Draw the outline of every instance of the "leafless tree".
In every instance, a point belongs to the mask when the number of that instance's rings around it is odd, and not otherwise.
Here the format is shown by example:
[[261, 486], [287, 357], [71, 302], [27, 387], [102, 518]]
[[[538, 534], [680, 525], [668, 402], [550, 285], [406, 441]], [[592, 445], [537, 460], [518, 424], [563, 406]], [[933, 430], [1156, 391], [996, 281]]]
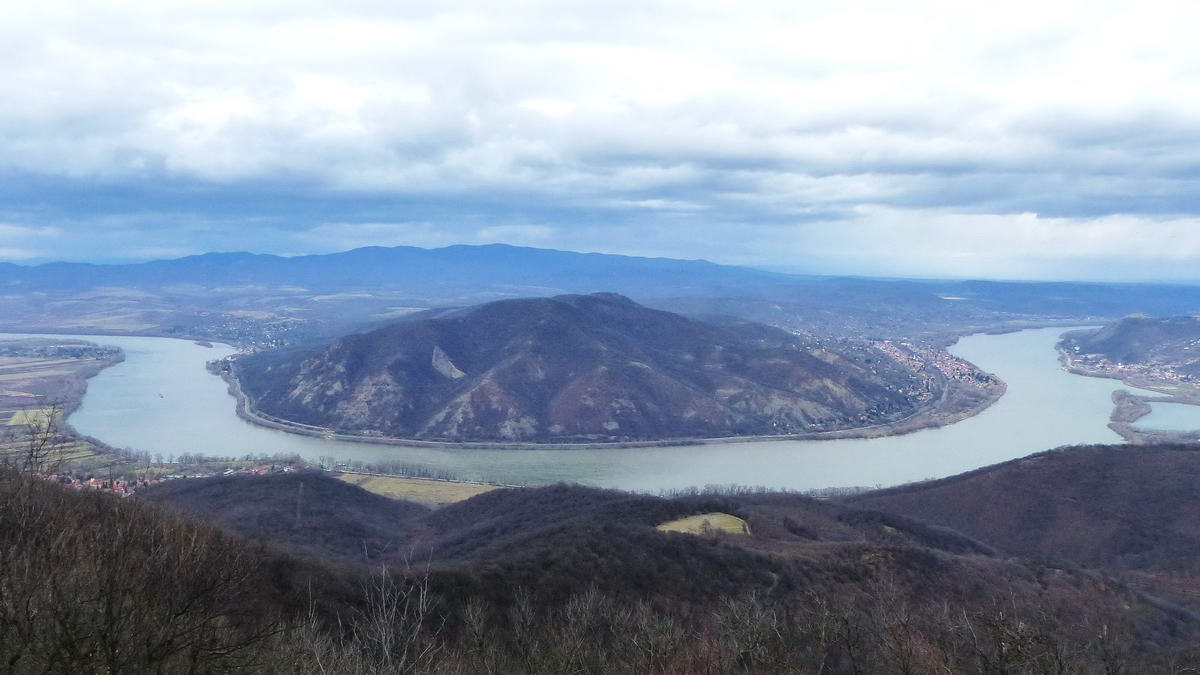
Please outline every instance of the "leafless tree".
[[4, 442], [11, 449], [4, 456], [3, 460], [6, 465], [23, 472], [45, 474], [57, 472], [64, 460], [65, 435], [62, 425], [64, 406], [60, 401], [52, 400], [40, 408], [22, 411], [23, 417], [22, 424], [9, 425]]

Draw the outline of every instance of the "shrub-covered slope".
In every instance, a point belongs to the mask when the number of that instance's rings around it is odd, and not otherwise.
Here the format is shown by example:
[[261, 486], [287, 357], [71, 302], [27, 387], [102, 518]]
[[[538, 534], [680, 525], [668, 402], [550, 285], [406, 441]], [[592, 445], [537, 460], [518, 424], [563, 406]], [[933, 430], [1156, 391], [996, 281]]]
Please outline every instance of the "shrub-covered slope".
[[318, 472], [262, 476], [228, 476], [200, 480], [188, 479], [160, 483], [139, 494], [142, 499], [154, 503], [166, 504], [237, 532], [300, 554], [360, 560], [375, 560], [400, 552], [416, 520], [428, 512], [427, 507], [414, 503], [391, 499], [371, 493]]
[[[585, 672], [626, 673], [762, 672], [1171, 672], [1196, 663], [1189, 651], [1200, 623], [1095, 574], [998, 558], [968, 538], [903, 518], [789, 495], [703, 495], [664, 499], [567, 486], [498, 491], [434, 512], [345, 497], [318, 475], [242, 480], [186, 481], [158, 498], [180, 497], [192, 511], [214, 516], [244, 495], [257, 495], [227, 525], [307, 553], [320, 549], [302, 540], [324, 530], [299, 528], [294, 538], [277, 538], [277, 528], [254, 512], [277, 513], [306, 485], [300, 518], [339, 518], [333, 511], [305, 511], [308, 493], [352, 501], [381, 527], [391, 519], [413, 554], [406, 569], [395, 554], [391, 570], [295, 559], [139, 500], [67, 491], [49, 482], [0, 474], [0, 656], [8, 672], [336, 672], [340, 673]], [[656, 532], [652, 524], [687, 513], [732, 512], [750, 523], [751, 535], [707, 536]], [[453, 542], [468, 532], [479, 543], [464, 550]]]
[[893, 420], [911, 414], [920, 382], [917, 376], [879, 352], [870, 364], [815, 347], [782, 330], [746, 323], [717, 325], [647, 308], [612, 293], [504, 301], [402, 321], [368, 333], [350, 335], [318, 349], [252, 355], [237, 362], [236, 375], [256, 410], [281, 419], [350, 432], [442, 441], [594, 441], [791, 433], [848, 428]]
[[1194, 590], [1200, 581], [1200, 445], [1131, 446], [1116, 445], [1076, 447], [1046, 452], [942, 480], [868, 493], [848, 500], [850, 506], [886, 511], [955, 529], [1013, 555], [1049, 559], [1108, 570], [1137, 572], [1134, 577], [1176, 600], [1199, 608]]

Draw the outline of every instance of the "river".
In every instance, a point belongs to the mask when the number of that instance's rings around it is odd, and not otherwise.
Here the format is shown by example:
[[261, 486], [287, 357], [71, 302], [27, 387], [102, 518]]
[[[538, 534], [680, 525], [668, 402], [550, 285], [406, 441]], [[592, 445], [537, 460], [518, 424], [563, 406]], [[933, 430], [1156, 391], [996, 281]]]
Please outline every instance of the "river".
[[[79, 432], [120, 448], [133, 448], [169, 456], [189, 452], [225, 456], [264, 453], [295, 453], [312, 460], [322, 457], [401, 462], [470, 479], [536, 484], [564, 481], [634, 490], [654, 491], [695, 486], [736, 484], [801, 490], [850, 486], [885, 486], [950, 475], [1067, 444], [1120, 442], [1120, 438], [1106, 426], [1112, 409], [1111, 393], [1122, 386], [1117, 381], [1073, 375], [1060, 367], [1054, 345], [1065, 328], [1048, 328], [998, 335], [974, 335], [961, 339], [950, 351], [1001, 377], [1008, 385], [1007, 394], [983, 413], [950, 426], [886, 438], [813, 441], [773, 441], [626, 449], [524, 450], [450, 449], [364, 444], [300, 436], [255, 426], [238, 418], [223, 380], [205, 371], [205, 362], [233, 352], [225, 344], [207, 348], [182, 339], [69, 335], [124, 349], [126, 360], [91, 379], [82, 405], [69, 420]], [[0, 337], [33, 337], [9, 334]]]
[[1186, 431], [1200, 429], [1200, 406], [1191, 404], [1170, 402], [1152, 402], [1150, 413], [1134, 422], [1135, 426], [1140, 429], [1163, 431]]

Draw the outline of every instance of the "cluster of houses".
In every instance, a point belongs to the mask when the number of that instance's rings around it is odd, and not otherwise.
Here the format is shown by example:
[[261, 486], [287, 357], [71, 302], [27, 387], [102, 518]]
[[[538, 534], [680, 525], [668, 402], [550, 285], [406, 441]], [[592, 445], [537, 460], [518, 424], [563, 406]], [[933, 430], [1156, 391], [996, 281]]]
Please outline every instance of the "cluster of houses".
[[1110, 360], [1099, 354], [1079, 353], [1080, 347], [1076, 345], [1071, 352], [1064, 352], [1071, 366], [1083, 371], [1121, 379], [1125, 379], [1136, 376], [1159, 382], [1168, 382], [1184, 384], [1194, 384], [1200, 380], [1196, 375], [1190, 372], [1179, 372], [1181, 367], [1195, 369], [1196, 363], [1179, 364], [1163, 363], [1128, 363]]
[[874, 346], [895, 360], [900, 362], [916, 372], [922, 372], [926, 366], [934, 368], [949, 380], [972, 383], [986, 383], [994, 380], [989, 374], [981, 372], [970, 363], [951, 354], [943, 349], [917, 345], [910, 342], [903, 342], [888, 340], [874, 342]]
[[159, 482], [163, 479], [157, 477], [152, 477], [128, 479], [124, 477], [120, 478], [106, 478], [90, 477], [84, 478], [63, 474], [51, 474], [44, 477], [48, 480], [59, 483], [65, 487], [78, 490], [92, 490], [110, 493], [125, 497], [133, 495], [139, 489]]
[[124, 497], [133, 495], [136, 491], [164, 481], [192, 478], [205, 478], [234, 475], [267, 475], [271, 473], [288, 473], [296, 470], [291, 466], [256, 466], [254, 467], [230, 468], [220, 471], [192, 473], [148, 474], [138, 477], [112, 477], [104, 478], [92, 476], [82, 477], [70, 474], [49, 474], [44, 478], [72, 489], [101, 491]]

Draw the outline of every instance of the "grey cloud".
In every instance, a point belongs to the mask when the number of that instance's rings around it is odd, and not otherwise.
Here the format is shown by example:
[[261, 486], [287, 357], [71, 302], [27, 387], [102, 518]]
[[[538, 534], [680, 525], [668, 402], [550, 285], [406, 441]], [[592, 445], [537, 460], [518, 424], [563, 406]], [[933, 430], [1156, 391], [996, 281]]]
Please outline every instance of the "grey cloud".
[[[821, 250], [825, 267], [889, 265], [882, 253], [869, 264], [846, 252], [871, 247], [879, 231], [869, 218], [907, 212], [915, 223], [948, 215], [997, 217], [971, 244], [984, 251], [987, 237], [1023, 236], [1034, 249], [1040, 232], [1059, 218], [1104, 230], [1103, 218], [1138, 217], [1148, 226], [1198, 215], [1195, 180], [1200, 142], [1200, 98], [1189, 84], [1200, 63], [1191, 43], [1198, 17], [1177, 9], [1172, 26], [1159, 26], [1129, 7], [1087, 7], [1085, 15], [1039, 3], [973, 8], [917, 3], [898, 11], [884, 2], [828, 10], [780, 1], [735, 8], [720, 2], [449, 2], [432, 6], [376, 1], [270, 3], [48, 2], [13, 9], [0, 33], [0, 221], [27, 228], [58, 227], [74, 236], [49, 242], [0, 243], [0, 257], [88, 257], [102, 241], [118, 256], [143, 257], [175, 250], [244, 249], [295, 253], [334, 245], [475, 242], [507, 237], [518, 243], [773, 264]], [[919, 265], [932, 273], [953, 251], [932, 235]], [[979, 274], [1003, 274], [1014, 265], [976, 257]]]

